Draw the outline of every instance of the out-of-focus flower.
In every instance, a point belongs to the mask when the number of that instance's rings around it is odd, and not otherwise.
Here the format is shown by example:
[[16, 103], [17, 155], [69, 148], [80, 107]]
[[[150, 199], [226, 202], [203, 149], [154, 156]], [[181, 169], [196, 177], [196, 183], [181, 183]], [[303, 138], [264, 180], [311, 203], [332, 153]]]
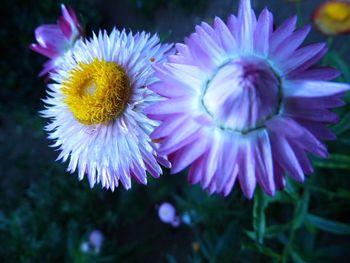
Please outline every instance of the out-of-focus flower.
[[192, 248], [195, 253], [198, 253], [200, 250], [200, 244], [197, 242], [192, 242]]
[[45, 75], [47, 73], [54, 70], [61, 62], [61, 58], [67, 50], [69, 50], [74, 44], [83, 34], [83, 30], [79, 22], [73, 9], [69, 7], [67, 8], [62, 3], [61, 8], [62, 12], [62, 16], [58, 20], [58, 24], [48, 24], [42, 25], [36, 28], [35, 32], [35, 36], [37, 43], [29, 45], [33, 51], [52, 59], [44, 64], [44, 69], [40, 72], [39, 76]]
[[169, 156], [172, 165], [172, 173], [177, 173], [190, 165], [189, 176], [190, 183], [198, 183], [210, 193], [217, 192], [227, 196], [230, 192], [237, 179], [246, 197], [252, 198], [257, 182], [268, 195], [274, 195], [276, 190], [285, 187], [285, 171], [298, 182], [304, 182], [304, 174], [313, 174], [313, 168], [307, 156], [307, 151], [324, 158], [328, 156], [327, 148], [320, 140], [335, 139], [335, 135], [326, 128], [324, 124], [338, 122], [338, 117], [328, 109], [344, 105], [340, 97], [349, 89], [349, 85], [329, 81], [339, 75], [337, 71], [331, 68], [313, 66], [326, 54], [325, 43], [319, 43], [300, 47], [310, 29], [309, 25], [295, 30], [296, 16], [286, 20], [281, 26], [274, 30], [273, 23], [273, 15], [265, 8], [257, 19], [249, 0], [241, 0], [238, 17], [231, 15], [226, 25], [220, 18], [216, 18], [213, 27], [204, 22], [196, 28], [196, 32], [185, 39], [185, 44], [176, 44], [178, 54], [169, 56], [167, 62], [156, 65], [156, 72], [161, 81], [152, 85], [151, 89], [164, 97], [164, 101], [155, 103], [145, 110], [153, 118], [163, 122], [152, 134], [151, 139], [162, 139], [160, 153]]
[[337, 35], [346, 33], [350, 32], [350, 1], [335, 0], [333, 1], [328, 1], [322, 4], [317, 8], [312, 17], [315, 25], [321, 32], [327, 35]]
[[179, 217], [177, 216], [176, 215], [172, 221], [171, 220], [171, 225], [174, 227], [179, 227], [181, 223], [181, 221]]
[[181, 220], [182, 222], [187, 225], [191, 225], [192, 223], [191, 217], [190, 213], [186, 212], [182, 215]]
[[165, 223], [171, 223], [175, 220], [176, 216], [176, 211], [173, 205], [167, 202], [164, 202], [159, 206], [158, 213], [160, 220]]
[[90, 251], [90, 246], [88, 242], [83, 242], [82, 244], [81, 242], [81, 247], [80, 248], [82, 252], [86, 253]]
[[57, 158], [65, 161], [69, 160], [68, 171], [73, 172], [78, 169], [80, 181], [86, 173], [91, 187], [100, 182], [102, 187], [113, 190], [121, 183], [126, 189], [131, 189], [131, 177], [141, 184], [147, 184], [146, 170], [154, 177], [158, 178], [162, 172], [157, 160], [166, 166], [170, 165], [168, 161], [156, 153], [158, 145], [152, 142], [149, 136], [159, 122], [150, 120], [142, 110], [160, 97], [146, 87], [157, 80], [152, 69], [153, 61], [162, 60], [164, 53], [171, 49], [170, 45], [160, 45], [158, 36], [142, 32], [135, 35], [114, 29], [110, 35], [105, 32], [100, 32], [91, 39], [87, 40], [78, 40], [72, 49], [64, 54], [62, 62], [51, 76], [56, 83], [48, 85], [48, 96], [44, 101], [47, 108], [40, 113], [52, 122], [46, 126], [50, 139], [55, 140], [54, 147], [59, 147], [60, 154]]
[[95, 250], [95, 252], [99, 252], [102, 246], [104, 239], [104, 237], [101, 231], [97, 230], [95, 230], [91, 232], [89, 236], [89, 241], [91, 245]]

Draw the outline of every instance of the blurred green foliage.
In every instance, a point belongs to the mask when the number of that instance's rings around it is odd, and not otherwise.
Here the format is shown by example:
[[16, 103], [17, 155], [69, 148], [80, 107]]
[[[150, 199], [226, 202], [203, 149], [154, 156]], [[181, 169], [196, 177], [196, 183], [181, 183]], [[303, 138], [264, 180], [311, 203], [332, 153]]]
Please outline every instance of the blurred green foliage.
[[129, 0], [132, 5], [136, 8], [145, 16], [150, 19], [153, 17], [155, 12], [161, 8], [171, 7], [175, 7], [177, 6], [181, 8], [182, 8], [188, 12], [191, 12], [201, 10], [206, 7], [207, 1], [205, 0]]
[[[350, 126], [349, 103], [337, 111], [343, 120], [332, 128], [339, 139], [328, 144], [331, 154], [328, 160], [313, 159], [315, 173], [303, 186], [288, 179], [287, 189], [272, 198], [258, 190], [251, 201], [245, 199], [237, 185], [229, 197], [209, 196], [197, 186], [188, 186], [185, 173], [172, 176], [166, 171], [160, 180], [150, 179], [148, 187], [134, 184], [131, 192], [119, 188], [113, 193], [102, 190], [98, 187], [91, 190], [86, 181], [78, 182], [77, 175], [68, 175], [65, 171], [66, 164], [54, 163], [55, 152], [49, 148], [43, 128], [46, 121], [37, 116], [37, 111], [43, 107], [39, 99], [45, 96], [43, 80], [36, 77], [45, 59], [29, 51], [28, 44], [34, 41], [33, 28], [43, 23], [54, 23], [60, 13], [58, 1], [16, 1], [4, 1], [2, 8], [10, 14], [2, 23], [0, 45], [2, 52], [0, 72], [1, 76], [0, 103], [0, 192], [0, 262], [169, 262], [208, 262], [212, 263], [255, 262], [347, 262], [350, 255], [350, 136]], [[164, 5], [177, 5], [191, 13], [197, 5], [205, 6], [206, 2], [202, 0], [140, 1], [132, 0], [133, 6], [148, 16], [154, 8]], [[344, 73], [338, 80], [350, 82], [350, 66], [344, 55], [350, 51], [347, 38], [340, 49], [332, 48], [323, 63], [335, 66]], [[101, 15], [98, 10], [98, 2], [91, 0], [71, 3], [77, 12], [88, 24], [87, 32], [100, 26]], [[186, 214], [190, 217], [190, 224], [182, 223], [178, 229], [160, 222], [157, 215], [157, 206], [166, 201], [173, 203], [179, 216]], [[83, 252], [81, 245], [88, 240], [89, 232], [97, 228], [106, 236], [100, 254], [93, 251]], [[350, 102], [349, 95], [345, 101]]]

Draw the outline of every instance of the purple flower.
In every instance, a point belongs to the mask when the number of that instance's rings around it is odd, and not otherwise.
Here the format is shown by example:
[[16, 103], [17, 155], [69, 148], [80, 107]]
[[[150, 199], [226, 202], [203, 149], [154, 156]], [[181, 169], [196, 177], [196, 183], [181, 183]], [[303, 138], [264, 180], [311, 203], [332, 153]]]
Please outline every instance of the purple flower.
[[99, 252], [102, 246], [102, 245], [104, 238], [103, 234], [99, 230], [95, 230], [91, 232], [89, 236], [89, 241], [92, 246], [95, 250], [97, 252]]
[[39, 76], [42, 76], [55, 69], [59, 62], [61, 56], [69, 49], [73, 46], [77, 39], [83, 35], [83, 30], [77, 19], [76, 15], [73, 9], [69, 7], [67, 9], [62, 3], [61, 8], [62, 12], [62, 16], [58, 20], [58, 24], [48, 24], [42, 25], [36, 28], [35, 32], [35, 36], [37, 43], [29, 45], [33, 51], [52, 59], [44, 64], [44, 69], [40, 72]]
[[171, 223], [175, 220], [176, 216], [176, 211], [173, 205], [169, 203], [165, 202], [161, 204], [158, 210], [158, 214], [160, 219], [163, 223]]
[[175, 216], [173, 220], [172, 220], [170, 224], [174, 227], [176, 228], [180, 226], [181, 222], [180, 218], [177, 216]]
[[252, 198], [257, 182], [269, 196], [284, 187], [286, 171], [295, 181], [304, 182], [304, 174], [313, 174], [313, 168], [307, 155], [308, 152], [324, 158], [328, 155], [326, 147], [321, 141], [336, 138], [324, 125], [337, 122], [339, 118], [328, 109], [343, 105], [341, 97], [349, 88], [348, 84], [329, 82], [340, 74], [331, 68], [317, 66], [313, 65], [322, 58], [326, 52], [325, 44], [321, 43], [300, 47], [311, 27], [307, 26], [295, 30], [296, 17], [291, 17], [275, 30], [273, 26], [273, 16], [266, 8], [256, 17], [249, 0], [241, 0], [238, 16], [231, 15], [226, 25], [220, 18], [216, 18], [213, 27], [205, 23], [196, 27], [196, 32], [185, 39], [185, 44], [176, 44], [177, 54], [168, 56], [167, 62], [156, 65], [156, 74], [160, 81], [150, 86], [152, 90], [164, 97], [163, 101], [157, 102], [145, 110], [150, 117], [163, 123], [152, 133], [151, 138], [161, 141], [159, 153], [168, 155], [173, 165], [171, 173], [176, 173], [189, 166], [189, 183], [198, 183], [210, 193], [218, 192], [225, 196], [230, 193], [237, 180], [247, 198]]

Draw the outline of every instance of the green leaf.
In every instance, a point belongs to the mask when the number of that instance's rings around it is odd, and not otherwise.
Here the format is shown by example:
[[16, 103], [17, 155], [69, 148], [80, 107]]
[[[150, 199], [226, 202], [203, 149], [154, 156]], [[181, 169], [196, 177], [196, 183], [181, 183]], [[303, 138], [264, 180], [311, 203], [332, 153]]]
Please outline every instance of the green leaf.
[[323, 161], [317, 160], [313, 162], [315, 166], [320, 168], [339, 169], [349, 169], [350, 167], [350, 156], [339, 154], [333, 154], [325, 161]]
[[286, 223], [286, 224], [277, 225], [273, 225], [273, 226], [267, 228], [265, 232], [265, 237], [269, 239], [269, 238], [273, 238], [278, 235], [284, 233], [282, 232], [286, 232], [289, 229], [291, 224], [290, 223]]
[[341, 120], [337, 125], [333, 126], [332, 130], [334, 131], [336, 135], [339, 135], [349, 130], [350, 128], [350, 113], [347, 113]]
[[341, 223], [331, 220], [320, 217], [309, 213], [306, 218], [308, 223], [312, 224], [312, 225], [321, 230], [331, 233], [339, 235], [350, 235], [350, 225], [348, 224]]
[[301, 227], [304, 222], [308, 207], [309, 201], [309, 192], [308, 188], [305, 188], [302, 198], [298, 200], [296, 206], [294, 214], [293, 226], [292, 224], [294, 230], [295, 230]]
[[331, 64], [333, 65], [341, 71], [344, 78], [346, 82], [350, 82], [350, 69], [348, 66], [347, 61], [343, 59], [343, 57], [336, 51], [334, 50], [330, 52], [330, 56], [329, 54]]
[[266, 221], [265, 210], [269, 202], [267, 196], [259, 189], [256, 193], [255, 198], [254, 196], [253, 217], [253, 226], [255, 233], [256, 237], [256, 241], [260, 244], [263, 244], [264, 234], [265, 236]]

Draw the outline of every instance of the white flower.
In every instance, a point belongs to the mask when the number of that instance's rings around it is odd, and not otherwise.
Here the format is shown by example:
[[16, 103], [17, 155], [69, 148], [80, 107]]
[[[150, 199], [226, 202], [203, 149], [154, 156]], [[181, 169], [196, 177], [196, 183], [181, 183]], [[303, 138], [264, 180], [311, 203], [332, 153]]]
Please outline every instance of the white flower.
[[44, 101], [47, 108], [41, 112], [43, 116], [52, 120], [46, 127], [50, 139], [55, 140], [54, 147], [58, 147], [61, 152], [57, 159], [69, 160], [68, 171], [72, 173], [78, 169], [80, 181], [86, 173], [91, 187], [100, 182], [102, 187], [113, 190], [117, 187], [120, 181], [126, 189], [131, 189], [131, 177], [143, 184], [147, 183], [146, 170], [154, 177], [159, 177], [162, 171], [156, 160], [169, 167], [168, 161], [156, 153], [157, 145], [150, 140], [149, 135], [158, 124], [158, 121], [151, 121], [142, 110], [152, 102], [158, 100], [158, 96], [146, 87], [157, 80], [152, 67], [153, 62], [161, 60], [166, 52], [171, 49], [171, 45], [160, 45], [158, 35], [151, 36], [144, 32], [134, 34], [114, 29], [109, 36], [106, 32], [99, 32], [98, 37], [94, 34], [92, 39], [86, 40], [78, 40], [73, 48], [64, 55], [63, 60], [56, 72], [50, 76], [56, 83], [48, 85], [48, 96]]

